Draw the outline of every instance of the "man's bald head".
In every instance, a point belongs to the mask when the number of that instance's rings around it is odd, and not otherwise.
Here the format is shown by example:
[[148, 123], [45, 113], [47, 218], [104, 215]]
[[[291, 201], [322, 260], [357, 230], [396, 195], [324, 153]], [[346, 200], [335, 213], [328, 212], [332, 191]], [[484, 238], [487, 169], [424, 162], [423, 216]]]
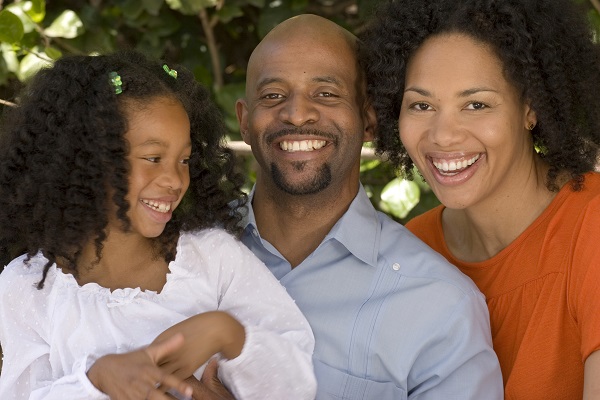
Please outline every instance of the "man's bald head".
[[275, 52], [283, 47], [292, 51], [296, 47], [309, 47], [313, 46], [328, 47], [332, 49], [332, 55], [341, 52], [355, 61], [358, 70], [357, 51], [357, 38], [350, 32], [328, 19], [312, 14], [303, 14], [285, 20], [270, 31], [256, 47], [249, 58], [247, 73], [247, 85], [255, 82], [256, 75], [262, 64], [268, 61]]

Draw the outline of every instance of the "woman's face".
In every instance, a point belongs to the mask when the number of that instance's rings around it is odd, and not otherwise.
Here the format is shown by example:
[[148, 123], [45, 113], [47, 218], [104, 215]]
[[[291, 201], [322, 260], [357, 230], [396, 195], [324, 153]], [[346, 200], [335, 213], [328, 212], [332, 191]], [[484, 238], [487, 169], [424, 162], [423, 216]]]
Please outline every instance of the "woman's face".
[[159, 236], [172, 216], [173, 211], [179, 204], [189, 186], [190, 180], [188, 162], [191, 153], [190, 124], [186, 111], [177, 100], [161, 97], [153, 100], [141, 107], [134, 103], [127, 108], [128, 131], [124, 134], [130, 149], [127, 159], [130, 165], [129, 190], [126, 198], [130, 207], [127, 215], [131, 222], [131, 231], [148, 238]]
[[531, 136], [526, 127], [535, 120], [535, 114], [523, 100], [517, 90], [504, 76], [502, 63], [490, 47], [465, 35], [457, 34], [444, 34], [428, 38], [410, 59], [407, 68], [405, 89], [399, 119], [399, 129], [400, 137], [411, 158], [442, 203], [449, 208], [462, 208], [508, 200], [507, 196], [515, 196], [519, 190], [513, 183], [519, 182], [520, 174], [532, 174], [534, 153]]

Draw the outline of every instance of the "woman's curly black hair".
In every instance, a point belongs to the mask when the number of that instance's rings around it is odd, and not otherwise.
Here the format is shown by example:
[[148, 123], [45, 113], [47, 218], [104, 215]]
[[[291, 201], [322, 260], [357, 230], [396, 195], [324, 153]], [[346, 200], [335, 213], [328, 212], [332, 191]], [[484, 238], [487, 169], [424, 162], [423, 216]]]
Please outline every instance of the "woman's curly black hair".
[[[148, 59], [138, 52], [126, 51], [103, 56], [71, 56], [60, 59], [50, 68], [41, 70], [24, 90], [18, 107], [6, 113], [0, 134], [0, 251], [15, 254], [26, 252], [30, 258], [40, 250], [49, 261], [39, 284], [41, 289], [50, 266], [59, 258], [73, 274], [77, 275], [77, 260], [85, 243], [95, 240], [96, 254], [100, 259], [111, 202], [117, 205], [117, 215], [127, 230], [130, 224], [127, 215], [129, 207], [127, 201], [129, 166], [127, 160], [128, 144], [124, 136], [128, 128], [125, 108], [132, 105], [141, 106], [155, 98], [168, 97], [179, 100], [187, 112], [190, 122], [192, 153], [189, 163], [190, 186], [181, 203], [155, 243], [158, 254], [168, 261], [174, 259], [176, 244], [180, 232], [219, 226], [235, 234], [240, 233], [241, 212], [231, 204], [244, 205], [246, 198], [241, 189], [244, 179], [235, 169], [235, 156], [224, 145], [225, 129], [221, 114], [210, 98], [208, 91], [194, 80], [193, 75], [182, 66], [168, 65], [179, 73], [175, 79], [163, 70], [164, 63]], [[108, 77], [114, 70], [122, 79], [122, 93], [117, 94]]]
[[360, 61], [366, 72], [369, 93], [378, 117], [377, 153], [386, 157], [410, 177], [413, 164], [399, 139], [398, 119], [404, 91], [406, 66], [413, 53], [429, 36], [447, 33], [461, 33], [466, 34], [491, 46], [502, 61], [507, 79], [518, 89], [536, 113], [538, 123], [532, 132], [535, 145], [542, 150], [543, 156], [550, 166], [547, 183], [548, 190], [557, 191], [556, 178], [561, 171], [567, 171], [575, 179], [573, 189], [579, 189], [583, 180], [582, 174], [593, 169], [597, 161], [600, 138], [600, 47], [594, 42], [592, 32], [583, 12], [570, 0], [397, 0], [388, 2], [379, 8], [370, 24], [361, 36]]

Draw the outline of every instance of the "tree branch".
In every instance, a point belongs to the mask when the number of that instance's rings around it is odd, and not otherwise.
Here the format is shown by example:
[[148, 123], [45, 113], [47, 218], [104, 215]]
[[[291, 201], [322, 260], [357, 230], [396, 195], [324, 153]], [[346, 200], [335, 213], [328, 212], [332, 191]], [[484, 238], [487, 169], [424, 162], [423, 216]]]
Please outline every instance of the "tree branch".
[[223, 74], [221, 70], [220, 57], [218, 51], [217, 44], [215, 40], [213, 29], [207, 13], [205, 9], [202, 9], [199, 14], [199, 18], [201, 22], [206, 39], [207, 45], [211, 59], [211, 61], [213, 72], [213, 85], [215, 90], [219, 90], [223, 85]]
[[0, 99], [0, 104], [5, 105], [11, 107], [17, 107], [17, 104], [15, 103], [10, 102], [2, 99]]

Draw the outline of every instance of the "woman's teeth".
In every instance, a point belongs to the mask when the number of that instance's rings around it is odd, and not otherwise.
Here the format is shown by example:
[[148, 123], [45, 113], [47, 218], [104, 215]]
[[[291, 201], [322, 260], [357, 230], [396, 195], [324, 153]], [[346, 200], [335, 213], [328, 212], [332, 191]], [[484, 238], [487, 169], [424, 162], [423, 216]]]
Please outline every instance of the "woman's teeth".
[[480, 157], [479, 154], [467, 160], [456, 160], [448, 161], [447, 160], [441, 161], [432, 161], [435, 167], [441, 172], [454, 172], [465, 169], [475, 163]]

